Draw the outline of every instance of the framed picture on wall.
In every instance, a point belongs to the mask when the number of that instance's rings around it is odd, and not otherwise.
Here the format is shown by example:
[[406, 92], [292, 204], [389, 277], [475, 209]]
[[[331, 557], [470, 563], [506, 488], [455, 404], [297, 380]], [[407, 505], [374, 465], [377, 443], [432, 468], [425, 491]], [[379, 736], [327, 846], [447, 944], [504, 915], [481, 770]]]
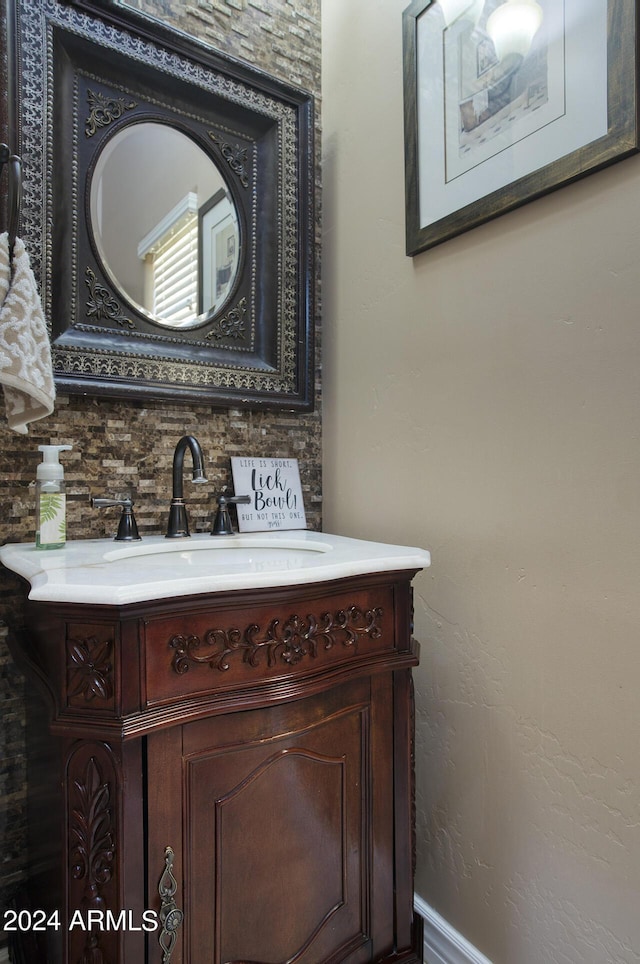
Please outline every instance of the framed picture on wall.
[[[201, 207], [198, 213], [199, 261], [199, 312], [204, 311], [204, 305], [218, 307], [223, 305], [230, 291], [235, 275], [238, 262], [237, 221], [230, 197], [226, 190], [221, 189]], [[227, 334], [232, 336], [238, 333], [231, 330]]]
[[406, 223], [407, 255], [414, 255], [538, 197], [638, 151], [637, 101], [636, 0], [415, 0], [403, 13]]

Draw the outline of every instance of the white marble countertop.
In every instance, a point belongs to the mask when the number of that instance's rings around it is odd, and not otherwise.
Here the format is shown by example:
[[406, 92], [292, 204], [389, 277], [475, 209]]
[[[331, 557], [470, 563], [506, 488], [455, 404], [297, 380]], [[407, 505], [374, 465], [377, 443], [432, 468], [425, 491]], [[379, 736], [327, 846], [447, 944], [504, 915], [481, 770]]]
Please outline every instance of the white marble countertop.
[[371, 542], [305, 530], [289, 530], [274, 532], [237, 534], [232, 536], [213, 537], [209, 534], [198, 534], [185, 539], [167, 539], [161, 535], [145, 537], [141, 542], [125, 543], [107, 539], [68, 541], [64, 549], [38, 550], [34, 544], [10, 544], [0, 547], [0, 562], [30, 583], [30, 600], [116, 605], [202, 593], [311, 584], [349, 576], [399, 570], [417, 570], [430, 566], [430, 553], [424, 549]]

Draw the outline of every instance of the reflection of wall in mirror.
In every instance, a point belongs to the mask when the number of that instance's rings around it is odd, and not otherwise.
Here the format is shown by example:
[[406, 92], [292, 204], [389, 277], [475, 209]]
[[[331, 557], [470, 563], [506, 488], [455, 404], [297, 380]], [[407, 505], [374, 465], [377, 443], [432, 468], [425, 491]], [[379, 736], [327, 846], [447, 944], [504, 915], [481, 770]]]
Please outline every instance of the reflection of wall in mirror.
[[119, 288], [137, 305], [144, 306], [144, 264], [137, 255], [138, 244], [174, 207], [189, 192], [197, 193], [199, 203], [224, 182], [212, 159], [187, 136], [162, 124], [142, 123], [127, 126], [126, 132], [121, 130], [102, 170], [100, 193], [101, 205], [101, 234], [99, 246], [113, 278], [117, 279]]

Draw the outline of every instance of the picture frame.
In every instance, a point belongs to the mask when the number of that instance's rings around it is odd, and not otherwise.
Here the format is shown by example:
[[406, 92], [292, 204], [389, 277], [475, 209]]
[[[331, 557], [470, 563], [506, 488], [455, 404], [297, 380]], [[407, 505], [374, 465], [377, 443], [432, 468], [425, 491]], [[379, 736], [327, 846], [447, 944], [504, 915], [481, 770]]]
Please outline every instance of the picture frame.
[[462, 16], [446, 25], [441, 0], [415, 0], [403, 11], [403, 63], [405, 155], [406, 251], [411, 257], [638, 151], [637, 0], [526, 0], [530, 6], [539, 6], [543, 18], [527, 53], [501, 50], [501, 59], [487, 30], [488, 17], [499, 7], [517, 0], [459, 0], [451, 6], [467, 7]]
[[[231, 290], [238, 263], [238, 247], [236, 243], [236, 222], [231, 198], [226, 190], [220, 189], [198, 210], [198, 231], [201, 242], [198, 253], [199, 304], [198, 308], [201, 313], [206, 305], [211, 305], [217, 308], [225, 303]], [[234, 329], [229, 329], [228, 334], [232, 334]]]

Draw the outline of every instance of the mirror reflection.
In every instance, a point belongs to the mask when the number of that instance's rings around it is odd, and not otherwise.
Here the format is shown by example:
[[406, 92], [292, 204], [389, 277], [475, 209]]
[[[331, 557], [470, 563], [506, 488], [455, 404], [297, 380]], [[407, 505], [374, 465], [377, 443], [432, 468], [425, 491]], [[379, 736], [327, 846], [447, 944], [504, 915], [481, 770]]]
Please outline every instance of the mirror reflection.
[[110, 138], [101, 151], [92, 177], [89, 197], [90, 223], [97, 251], [115, 287], [142, 313], [164, 327], [179, 329], [194, 327], [217, 313], [229, 296], [239, 269], [240, 236], [237, 212], [226, 182], [212, 159], [192, 139], [180, 131], [162, 123], [142, 122], [129, 125]]

